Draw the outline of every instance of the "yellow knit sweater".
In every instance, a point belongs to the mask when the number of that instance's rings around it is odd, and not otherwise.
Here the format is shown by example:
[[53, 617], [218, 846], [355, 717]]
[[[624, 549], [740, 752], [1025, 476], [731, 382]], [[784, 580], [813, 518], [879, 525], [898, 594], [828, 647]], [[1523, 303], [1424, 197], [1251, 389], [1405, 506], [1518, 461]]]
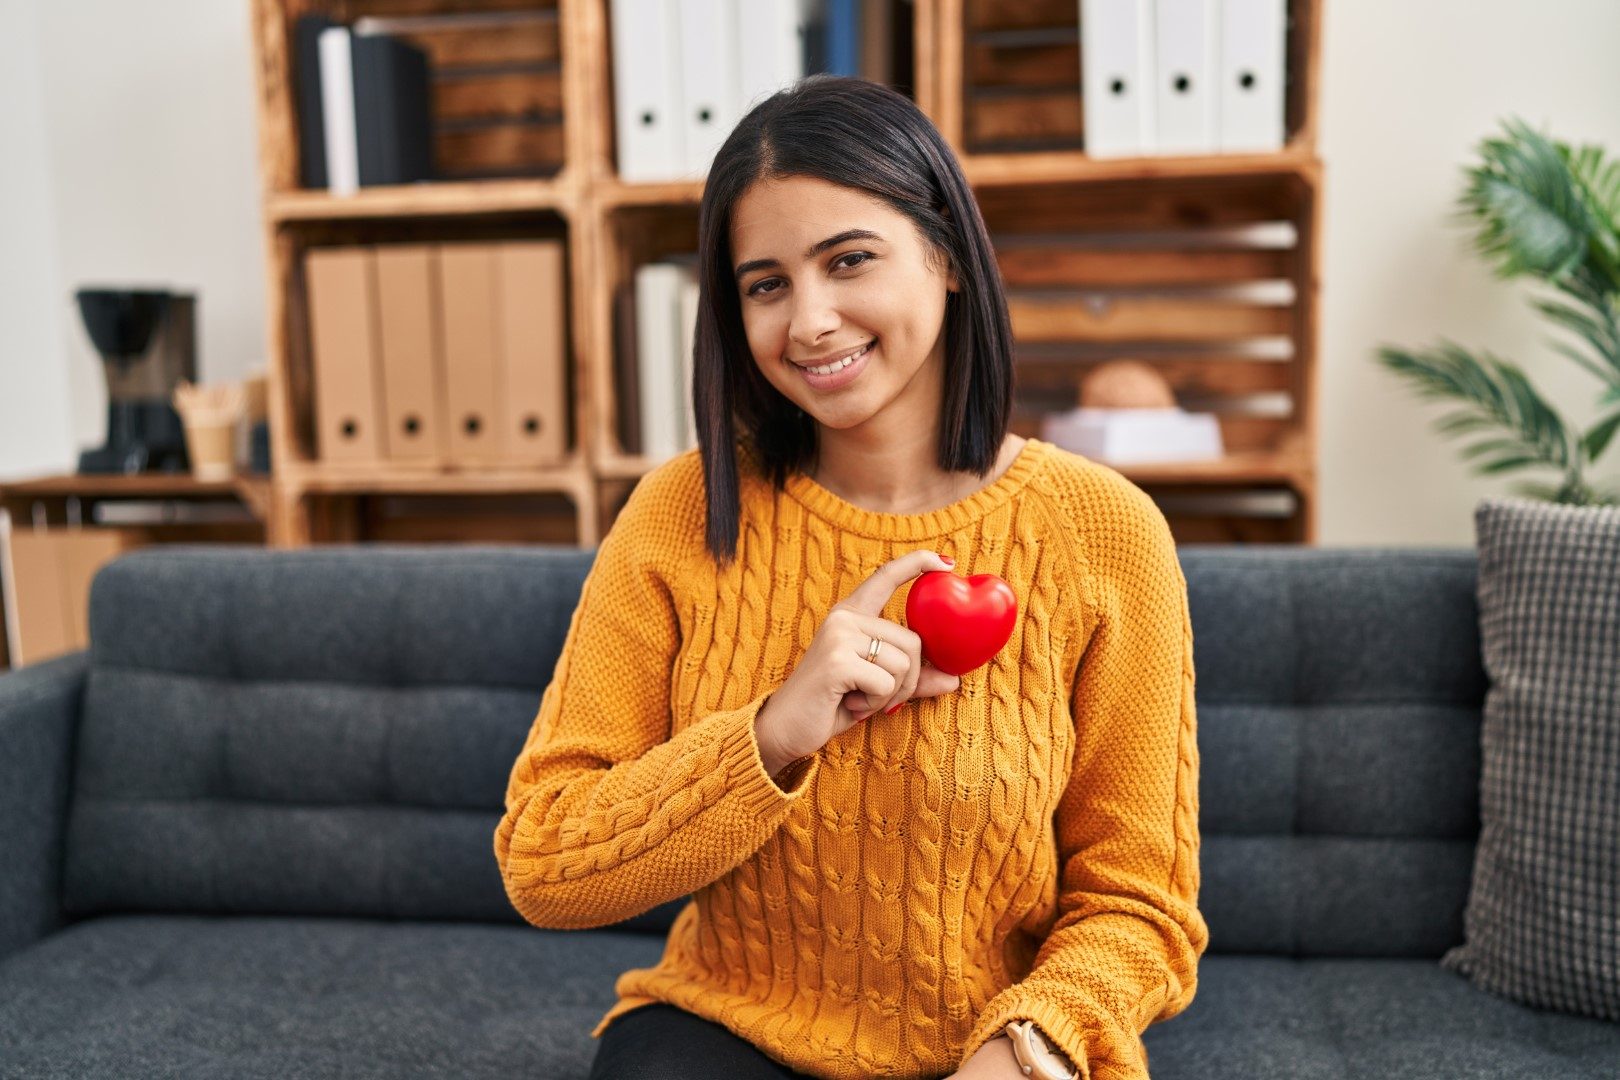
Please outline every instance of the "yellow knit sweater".
[[[947, 1076], [1013, 1019], [1031, 1019], [1092, 1078], [1146, 1080], [1149, 1071], [1140, 1032], [1189, 1006], [1209, 932], [1196, 904], [1200, 880], [1193, 646], [1185, 581], [1167, 523], [1151, 498], [1113, 469], [1032, 438], [1003, 475], [964, 500], [927, 513], [898, 515], [857, 508], [800, 473], [775, 492], [744, 449], [738, 559], [720, 573], [704, 548], [705, 486], [696, 449], [644, 476], [598, 550], [528, 739], [512, 770], [494, 848], [511, 903], [534, 926], [561, 930], [604, 926], [687, 894], [657, 965], [619, 975], [616, 1002], [591, 1035], [631, 1007], [660, 1000], [721, 1024], [793, 1070], [824, 1078]], [[987, 665], [963, 675], [960, 689], [857, 724], [773, 781], [760, 759], [753, 719], [798, 662], [831, 607], [887, 560], [921, 547], [954, 557], [956, 574], [997, 573], [1019, 596], [1019, 619], [1007, 646]], [[908, 582], [882, 615], [903, 625]]]

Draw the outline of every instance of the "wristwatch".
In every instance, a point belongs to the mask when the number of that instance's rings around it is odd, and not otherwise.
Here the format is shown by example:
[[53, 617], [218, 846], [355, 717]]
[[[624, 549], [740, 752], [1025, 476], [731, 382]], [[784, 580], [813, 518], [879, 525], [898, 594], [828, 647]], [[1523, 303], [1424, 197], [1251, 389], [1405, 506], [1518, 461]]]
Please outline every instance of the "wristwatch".
[[1026, 1076], [1030, 1076], [1037, 1080], [1078, 1080], [1080, 1074], [1062, 1052], [1051, 1048], [1033, 1021], [1010, 1021], [1004, 1032], [1011, 1039], [1016, 1060]]

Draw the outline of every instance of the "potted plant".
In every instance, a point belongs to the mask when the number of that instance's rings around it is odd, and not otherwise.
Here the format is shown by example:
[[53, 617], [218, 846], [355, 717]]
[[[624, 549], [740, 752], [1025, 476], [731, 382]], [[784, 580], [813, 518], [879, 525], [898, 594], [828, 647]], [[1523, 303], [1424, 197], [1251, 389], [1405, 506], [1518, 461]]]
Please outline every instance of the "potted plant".
[[1505, 138], [1485, 138], [1478, 147], [1481, 163], [1464, 168], [1467, 186], [1459, 201], [1459, 220], [1476, 225], [1475, 247], [1494, 264], [1495, 276], [1505, 279], [1526, 274], [1552, 288], [1554, 294], [1533, 300], [1534, 307], [1579, 342], [1550, 341], [1551, 348], [1594, 374], [1605, 385], [1598, 403], [1607, 410], [1586, 431], [1576, 433], [1537, 391], [1516, 364], [1483, 351], [1477, 356], [1450, 340], [1424, 352], [1382, 345], [1376, 355], [1385, 367], [1411, 380], [1421, 397], [1454, 399], [1462, 405], [1436, 423], [1436, 429], [1450, 435], [1489, 432], [1461, 452], [1481, 475], [1533, 467], [1551, 467], [1562, 471], [1559, 483], [1521, 482], [1514, 491], [1532, 498], [1579, 505], [1620, 505], [1620, 490], [1594, 488], [1585, 475], [1620, 427], [1620, 162], [1606, 161], [1600, 146], [1571, 147], [1530, 129], [1523, 121], [1507, 120]]

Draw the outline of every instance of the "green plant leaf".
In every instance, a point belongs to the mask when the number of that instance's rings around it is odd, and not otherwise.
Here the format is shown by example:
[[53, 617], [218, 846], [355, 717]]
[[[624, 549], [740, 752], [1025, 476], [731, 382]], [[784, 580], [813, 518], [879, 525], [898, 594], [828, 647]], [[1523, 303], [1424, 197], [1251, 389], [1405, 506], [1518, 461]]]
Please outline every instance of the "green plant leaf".
[[1548, 344], [1552, 350], [1567, 357], [1588, 371], [1601, 381], [1611, 386], [1615, 391], [1620, 392], [1620, 367], [1613, 371], [1601, 367], [1567, 343], [1549, 340]]
[[1539, 481], [1524, 481], [1509, 487], [1514, 493], [1530, 498], [1548, 502], [1559, 502], [1563, 489], [1562, 485], [1554, 485]]
[[1516, 365], [1487, 355], [1487, 360], [1496, 366], [1498, 376], [1507, 386], [1512, 399], [1517, 427], [1531, 434], [1528, 440], [1538, 446], [1545, 457], [1563, 466], [1568, 464], [1569, 438], [1564, 422], [1554, 409], [1543, 399]]
[[1582, 448], [1588, 461], [1593, 461], [1601, 454], [1620, 427], [1620, 410], [1598, 422], [1584, 433], [1581, 442]]
[[1503, 452], [1514, 452], [1522, 450], [1523, 445], [1520, 441], [1513, 439], [1496, 439], [1474, 444], [1461, 450], [1460, 454], [1466, 461], [1485, 454]]
[[1481, 474], [1493, 474], [1529, 466], [1544, 466], [1548, 463], [1536, 457], [1521, 457], [1506, 458], [1478, 467], [1476, 471]]
[[1433, 424], [1434, 430], [1444, 434], [1460, 434], [1500, 426], [1498, 422], [1491, 418], [1469, 413], [1456, 413]]
[[1608, 292], [1620, 287], [1620, 162], [1605, 162], [1602, 147], [1587, 144], [1575, 150], [1560, 142], [1556, 144], [1594, 218], [1601, 223], [1601, 228], [1592, 237], [1593, 250], [1591, 262], [1595, 272], [1606, 280]]
[[1459, 205], [1477, 224], [1475, 247], [1489, 259], [1499, 263], [1505, 277], [1525, 272], [1553, 281], [1569, 273], [1586, 259], [1593, 234], [1602, 230], [1602, 222], [1588, 204], [1584, 187], [1553, 143], [1518, 120], [1504, 122], [1509, 139], [1484, 139], [1477, 148], [1483, 163], [1467, 171], [1468, 183]]
[[1556, 324], [1586, 340], [1599, 355], [1605, 357], [1615, 369], [1616, 373], [1620, 373], [1620, 340], [1616, 339], [1614, 326], [1594, 318], [1586, 312], [1566, 304], [1550, 300], [1532, 301], [1532, 306]]
[[1380, 347], [1377, 355], [1381, 364], [1410, 381], [1422, 397], [1460, 399], [1465, 407], [1445, 416], [1436, 426], [1452, 435], [1487, 428], [1505, 429], [1511, 438], [1495, 450], [1508, 456], [1502, 460], [1518, 459], [1559, 467], [1568, 466], [1569, 440], [1565, 423], [1540, 396], [1516, 366], [1486, 353], [1479, 360], [1458, 344], [1443, 340], [1437, 348], [1415, 353], [1392, 346]]

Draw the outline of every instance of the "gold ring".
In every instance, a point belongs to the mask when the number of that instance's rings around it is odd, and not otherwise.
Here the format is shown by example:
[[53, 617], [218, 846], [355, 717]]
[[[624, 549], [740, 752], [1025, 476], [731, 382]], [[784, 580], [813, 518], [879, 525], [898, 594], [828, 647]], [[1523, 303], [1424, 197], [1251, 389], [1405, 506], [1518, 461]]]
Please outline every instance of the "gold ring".
[[876, 663], [876, 658], [883, 644], [883, 640], [874, 637], [866, 657], [869, 662]]

